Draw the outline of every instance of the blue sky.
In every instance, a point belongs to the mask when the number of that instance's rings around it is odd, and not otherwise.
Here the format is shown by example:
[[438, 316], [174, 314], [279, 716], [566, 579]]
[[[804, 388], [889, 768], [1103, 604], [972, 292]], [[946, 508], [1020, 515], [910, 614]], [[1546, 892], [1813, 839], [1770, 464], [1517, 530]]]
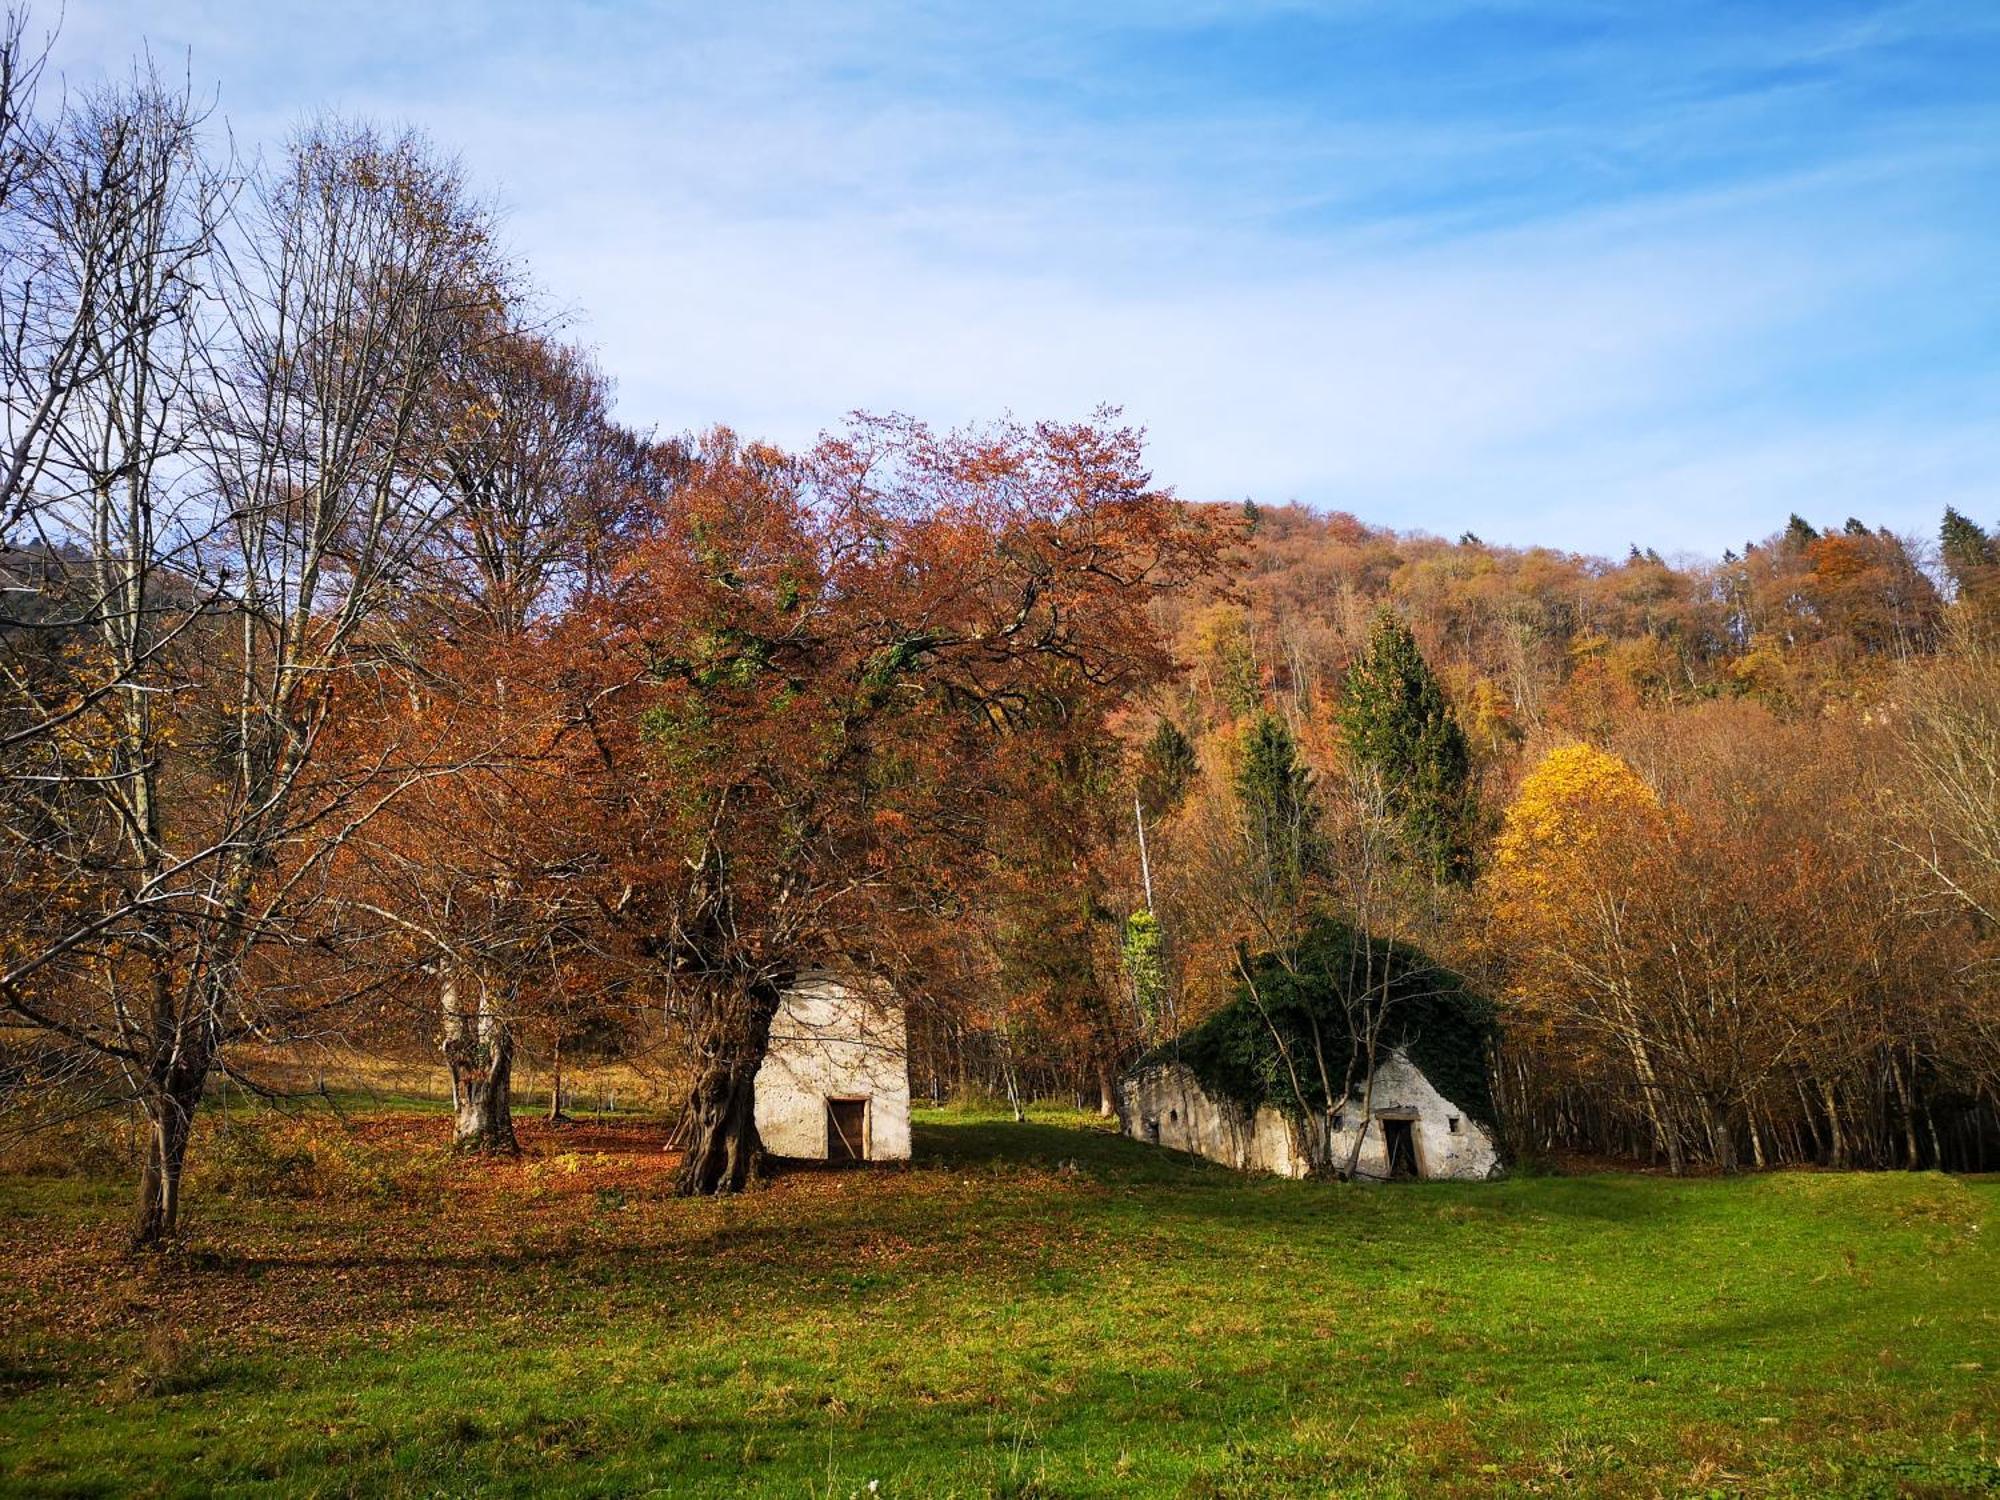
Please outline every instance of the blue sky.
[[1188, 497], [1303, 501], [1398, 527], [1619, 553], [1630, 543], [1708, 554], [1777, 529], [1790, 511], [1932, 535], [1944, 504], [2000, 520], [2000, 8], [1992, 1], [1329, 0], [1325, 3], [704, 4], [69, 0], [56, 60], [73, 82], [118, 70], [139, 42], [213, 86], [240, 144], [269, 147], [303, 114], [329, 109], [417, 125], [456, 153], [505, 211], [509, 240], [616, 379], [624, 419], [670, 431], [719, 423], [797, 444], [853, 408], [902, 409], [947, 424], [998, 414], [1074, 416], [1109, 401], [1149, 428], [1156, 474]]

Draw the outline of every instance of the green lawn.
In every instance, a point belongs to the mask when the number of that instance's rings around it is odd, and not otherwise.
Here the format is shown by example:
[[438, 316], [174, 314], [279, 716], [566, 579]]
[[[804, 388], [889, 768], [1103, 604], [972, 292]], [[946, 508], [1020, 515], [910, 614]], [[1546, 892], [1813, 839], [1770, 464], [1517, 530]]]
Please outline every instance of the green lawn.
[[436, 1155], [434, 1116], [286, 1126], [270, 1141], [239, 1120], [198, 1184], [189, 1249], [163, 1264], [133, 1267], [115, 1254], [125, 1187], [84, 1175], [0, 1180], [0, 1492], [23, 1494], [391, 1493], [906, 1495], [1680, 1493], [1951, 1495], [2000, 1490], [2000, 1258], [1992, 1228], [2000, 1182], [1915, 1175], [1789, 1174], [1695, 1183], [1622, 1175], [1365, 1189], [1247, 1179], [1119, 1139], [1079, 1116], [1048, 1114], [1024, 1126], [973, 1113], [923, 1113], [910, 1171], [796, 1172], [733, 1202], [674, 1202], [653, 1125], [534, 1132], [525, 1164], [460, 1166]]

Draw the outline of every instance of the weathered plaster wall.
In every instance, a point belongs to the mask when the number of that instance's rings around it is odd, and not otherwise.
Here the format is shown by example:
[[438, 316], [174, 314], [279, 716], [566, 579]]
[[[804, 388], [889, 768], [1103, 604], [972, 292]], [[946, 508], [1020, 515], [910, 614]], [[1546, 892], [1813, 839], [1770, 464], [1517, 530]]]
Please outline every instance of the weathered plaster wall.
[[1240, 1170], [1265, 1171], [1293, 1177], [1305, 1175], [1308, 1163], [1295, 1148], [1291, 1127], [1279, 1112], [1265, 1105], [1252, 1114], [1230, 1099], [1212, 1097], [1202, 1089], [1191, 1070], [1177, 1063], [1150, 1068], [1124, 1079], [1120, 1089], [1121, 1117], [1125, 1132], [1137, 1139], [1196, 1154]]
[[[1165, 1063], [1126, 1077], [1120, 1088], [1121, 1124], [1131, 1137], [1196, 1154], [1237, 1169], [1300, 1177], [1309, 1171], [1309, 1159], [1296, 1133], [1303, 1127], [1266, 1105], [1252, 1115], [1230, 1099], [1211, 1097], [1185, 1066]], [[1363, 1177], [1386, 1177], [1389, 1159], [1380, 1115], [1410, 1113], [1421, 1176], [1481, 1180], [1493, 1175], [1500, 1159], [1490, 1132], [1435, 1090], [1426, 1077], [1400, 1053], [1393, 1053], [1378, 1066], [1356, 1172]], [[1338, 1115], [1340, 1125], [1332, 1131], [1329, 1161], [1344, 1167], [1363, 1120], [1363, 1095], [1358, 1092]]]
[[772, 1027], [770, 1046], [755, 1083], [755, 1118], [765, 1149], [777, 1156], [818, 1160], [827, 1157], [827, 1101], [831, 1098], [869, 1099], [865, 1146], [868, 1161], [905, 1160], [910, 1156], [909, 1101], [906, 1034], [901, 1007], [881, 988], [817, 973], [806, 975], [783, 998]]
[[[1437, 1091], [1424, 1074], [1398, 1051], [1385, 1058], [1376, 1069], [1372, 1096], [1356, 1169], [1358, 1175], [1381, 1177], [1388, 1174], [1387, 1140], [1379, 1122], [1385, 1113], [1414, 1112], [1413, 1133], [1421, 1177], [1482, 1180], [1493, 1175], [1500, 1161], [1496, 1144], [1489, 1130]], [[1363, 1094], [1358, 1091], [1339, 1114], [1340, 1125], [1332, 1133], [1330, 1160], [1337, 1166], [1344, 1166], [1363, 1123]]]

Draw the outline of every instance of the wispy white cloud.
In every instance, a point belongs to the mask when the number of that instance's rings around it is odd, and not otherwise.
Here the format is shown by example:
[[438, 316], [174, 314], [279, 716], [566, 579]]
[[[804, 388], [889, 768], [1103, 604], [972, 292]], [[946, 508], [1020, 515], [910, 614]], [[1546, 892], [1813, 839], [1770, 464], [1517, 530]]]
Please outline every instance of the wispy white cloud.
[[[1642, 49], [1596, 4], [1427, 6], [1428, 19], [1578, 29], [1575, 45], [1520, 53], [1514, 100], [1504, 54], [1407, 55], [1415, 98], [1404, 108], [1372, 73], [1265, 89], [1258, 51], [1230, 75], [1202, 49], [1246, 22], [1242, 6], [1107, 7], [1078, 22], [1066, 7], [363, 4], [347, 8], [72, 0], [59, 59], [78, 76], [119, 63], [141, 33], [222, 82], [222, 105], [247, 140], [274, 141], [297, 115], [325, 106], [414, 122], [456, 150], [509, 208], [513, 240], [619, 381], [627, 419], [672, 430], [716, 421], [798, 442], [854, 407], [897, 407], [949, 423], [999, 412], [1074, 414], [1109, 400], [1151, 427], [1159, 474], [1189, 494], [1305, 498], [1395, 524], [1620, 550], [1626, 541], [1714, 549], [1775, 526], [1792, 507], [1925, 528], [2000, 462], [2000, 433], [1979, 414], [2000, 378], [1964, 346], [2000, 314], [1975, 265], [1996, 218], [1976, 196], [2000, 171], [1992, 108], [1942, 92], [1935, 107], [1803, 110], [1797, 92], [1837, 93], [1877, 49], [1979, 31], [1973, 7], [1886, 5], [1836, 24], [1689, 24], [1681, 57], [1633, 62]], [[1341, 27], [1327, 56], [1379, 56], [1416, 7], [1264, 6], [1267, 17]], [[1758, 149], [1829, 110], [1838, 150]]]

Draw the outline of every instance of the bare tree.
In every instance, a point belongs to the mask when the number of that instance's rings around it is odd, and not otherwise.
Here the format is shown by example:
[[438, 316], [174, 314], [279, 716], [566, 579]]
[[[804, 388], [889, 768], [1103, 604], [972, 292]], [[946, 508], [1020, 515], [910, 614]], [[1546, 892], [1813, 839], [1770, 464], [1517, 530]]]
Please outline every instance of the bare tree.
[[4, 424], [4, 449], [0, 449], [0, 544], [22, 520], [68, 402], [89, 371], [90, 327], [101, 299], [106, 259], [94, 252], [77, 259], [64, 254], [58, 221], [68, 217], [65, 204], [49, 182], [54, 131], [38, 117], [37, 106], [48, 47], [30, 43], [27, 12], [10, 6], [0, 22], [0, 424]]
[[[206, 524], [186, 454], [196, 384], [206, 363], [197, 296], [216, 248], [228, 183], [201, 158], [199, 110], [145, 68], [124, 88], [82, 98], [38, 137], [26, 195], [39, 236], [36, 273], [24, 280], [16, 331], [39, 326], [42, 397], [18, 422], [15, 455], [21, 486], [11, 503], [38, 543], [0, 644], [0, 691], [4, 691], [8, 886], [14, 907], [0, 996], [9, 1011], [125, 1066], [137, 1092], [149, 1067], [133, 1044], [135, 1027], [160, 1001], [137, 992], [171, 963], [172, 934], [148, 897], [173, 863], [166, 749], [184, 685], [167, 666], [171, 646], [198, 633], [217, 596], [199, 576], [198, 545]], [[26, 383], [28, 334], [19, 333], [12, 372]], [[64, 321], [59, 350], [48, 330]]]
[[1896, 727], [1911, 792], [1908, 816], [1891, 840], [1913, 864], [1933, 902], [1965, 916], [1987, 941], [1966, 946], [1959, 980], [1964, 1002], [1952, 1008], [1950, 1040], [1988, 1098], [2000, 1100], [2000, 1005], [1994, 1004], [1992, 975], [2000, 965], [2000, 951], [1990, 938], [2000, 927], [2000, 647], [1968, 628], [1945, 657], [1910, 674]]
[[[423, 480], [421, 413], [467, 306], [500, 297], [486, 216], [421, 142], [328, 122], [301, 133], [276, 169], [257, 178], [223, 231], [219, 178], [202, 164], [189, 101], [143, 80], [129, 93], [71, 113], [64, 134], [76, 184], [124, 183], [127, 196], [74, 214], [79, 226], [101, 225], [104, 297], [87, 343], [105, 376], [63, 423], [64, 490], [35, 504], [89, 579], [80, 623], [59, 670], [15, 678], [34, 718], [63, 729], [44, 738], [35, 800], [12, 821], [10, 894], [36, 896], [0, 967], [0, 1002], [13, 1018], [57, 1033], [116, 1065], [150, 1127], [133, 1241], [154, 1246], [174, 1234], [189, 1132], [211, 1072], [242, 1037], [280, 1038], [323, 1024], [330, 1000], [285, 971], [280, 954], [308, 970], [331, 859], [353, 832], [408, 786], [447, 770], [415, 743], [378, 744], [368, 758], [325, 754], [388, 675], [378, 629], [438, 524], [443, 501]], [[116, 687], [91, 699], [92, 680]]]

